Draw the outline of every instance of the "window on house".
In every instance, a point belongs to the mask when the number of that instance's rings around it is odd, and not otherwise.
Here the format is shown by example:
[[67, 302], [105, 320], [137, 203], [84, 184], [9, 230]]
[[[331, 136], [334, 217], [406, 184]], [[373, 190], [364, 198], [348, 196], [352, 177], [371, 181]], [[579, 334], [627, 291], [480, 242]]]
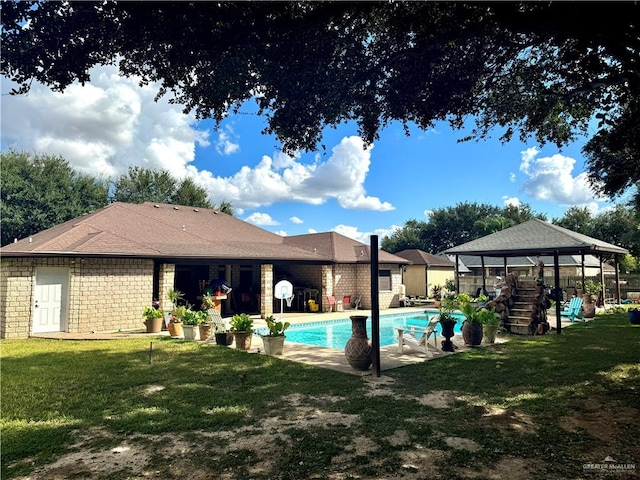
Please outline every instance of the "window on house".
[[378, 280], [379, 282], [379, 290], [382, 291], [389, 291], [392, 289], [391, 286], [391, 271], [389, 270], [379, 270]]

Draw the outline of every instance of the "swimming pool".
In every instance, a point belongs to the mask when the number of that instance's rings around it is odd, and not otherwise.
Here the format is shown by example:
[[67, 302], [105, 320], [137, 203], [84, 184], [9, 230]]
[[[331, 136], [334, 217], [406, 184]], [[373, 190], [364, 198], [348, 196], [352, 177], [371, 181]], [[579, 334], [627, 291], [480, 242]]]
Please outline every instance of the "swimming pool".
[[[317, 322], [293, 325], [286, 330], [287, 342], [292, 342], [338, 349], [343, 349], [351, 336], [351, 320], [347, 317], [339, 320]], [[409, 328], [413, 326], [424, 329], [430, 317], [437, 315], [437, 312], [427, 312], [420, 313], [412, 313], [380, 315], [380, 347], [397, 344], [397, 333], [396, 328]], [[454, 331], [459, 334], [464, 316], [453, 314], [458, 321]], [[371, 316], [367, 320], [367, 335], [371, 339]], [[268, 329], [257, 329], [255, 333], [260, 334], [267, 333]], [[436, 329], [440, 337], [441, 327], [439, 323]]]

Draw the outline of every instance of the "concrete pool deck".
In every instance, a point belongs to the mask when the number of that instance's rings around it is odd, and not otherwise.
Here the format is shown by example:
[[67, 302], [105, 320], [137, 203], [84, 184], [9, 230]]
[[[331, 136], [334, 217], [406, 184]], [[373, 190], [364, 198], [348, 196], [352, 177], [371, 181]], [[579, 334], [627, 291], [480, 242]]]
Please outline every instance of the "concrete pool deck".
[[[372, 370], [361, 372], [353, 369], [346, 360], [343, 350], [308, 345], [285, 341], [284, 352], [280, 358], [359, 376], [372, 376]], [[465, 346], [461, 334], [456, 334], [452, 339], [453, 343], [458, 347], [455, 352], [444, 352], [438, 347], [431, 350], [435, 355], [427, 357], [423, 352], [416, 351], [406, 347], [401, 355], [396, 344], [380, 348], [380, 370], [383, 371], [423, 362], [466, 351], [472, 348], [478, 348]], [[63, 332], [55, 332], [47, 334], [32, 334], [31, 338], [40, 338], [78, 340], [111, 340], [135, 337], [151, 337], [160, 335], [167, 336], [168, 332], [164, 331], [157, 334], [126, 332], [71, 333]], [[341, 312], [309, 313], [287, 312], [281, 315], [285, 321], [295, 324], [345, 319], [352, 315], [371, 315], [371, 310], [346, 310]], [[426, 310], [437, 312], [437, 310], [423, 306], [398, 308], [380, 310], [380, 315], [404, 314], [409, 313], [422, 313]], [[263, 353], [262, 339], [258, 335], [254, 335], [250, 353]], [[258, 316], [253, 316], [255, 329], [266, 327], [266, 323]], [[513, 335], [499, 335], [496, 339], [496, 344], [508, 341]], [[555, 317], [549, 314], [549, 323], [555, 328]], [[562, 318], [562, 328], [571, 325], [569, 321]], [[490, 345], [483, 343], [479, 348], [490, 347]], [[280, 313], [273, 313], [275, 317], [281, 318]], [[437, 337], [438, 346], [443, 337]], [[429, 346], [434, 346], [432, 338]]]

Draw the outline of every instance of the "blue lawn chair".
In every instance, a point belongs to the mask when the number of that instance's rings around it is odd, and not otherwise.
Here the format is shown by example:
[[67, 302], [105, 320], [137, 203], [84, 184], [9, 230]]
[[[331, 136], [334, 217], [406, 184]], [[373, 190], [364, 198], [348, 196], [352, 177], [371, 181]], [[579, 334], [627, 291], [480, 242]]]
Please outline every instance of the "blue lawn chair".
[[567, 310], [561, 312], [561, 316], [568, 317], [571, 322], [576, 320], [585, 321], [582, 313], [582, 309], [583, 301], [581, 297], [573, 297], [570, 301]]

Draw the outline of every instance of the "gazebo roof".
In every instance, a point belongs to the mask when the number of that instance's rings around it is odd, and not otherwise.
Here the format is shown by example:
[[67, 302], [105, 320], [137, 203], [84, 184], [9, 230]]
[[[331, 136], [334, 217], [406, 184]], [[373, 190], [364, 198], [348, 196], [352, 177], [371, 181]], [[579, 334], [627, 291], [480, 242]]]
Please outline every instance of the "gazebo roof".
[[626, 249], [564, 228], [539, 219], [533, 219], [526, 222], [446, 250], [446, 254], [462, 255], [498, 256], [506, 257], [536, 255], [571, 254], [592, 254], [599, 255], [608, 253], [617, 254], [624, 254], [629, 253]]

